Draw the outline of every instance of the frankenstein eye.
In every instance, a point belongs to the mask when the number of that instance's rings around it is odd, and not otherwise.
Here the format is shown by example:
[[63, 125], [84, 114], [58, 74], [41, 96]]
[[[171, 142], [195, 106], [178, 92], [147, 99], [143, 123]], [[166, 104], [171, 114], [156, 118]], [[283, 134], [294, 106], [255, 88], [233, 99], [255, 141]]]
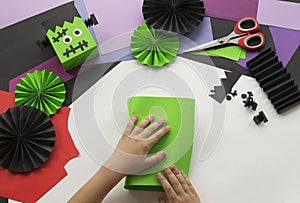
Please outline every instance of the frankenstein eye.
[[72, 37], [67, 35], [67, 37], [66, 35], [63, 39], [63, 42], [66, 44], [68, 44], [72, 42]]
[[77, 37], [81, 36], [82, 35], [82, 31], [80, 29], [76, 29], [73, 31], [73, 35]]

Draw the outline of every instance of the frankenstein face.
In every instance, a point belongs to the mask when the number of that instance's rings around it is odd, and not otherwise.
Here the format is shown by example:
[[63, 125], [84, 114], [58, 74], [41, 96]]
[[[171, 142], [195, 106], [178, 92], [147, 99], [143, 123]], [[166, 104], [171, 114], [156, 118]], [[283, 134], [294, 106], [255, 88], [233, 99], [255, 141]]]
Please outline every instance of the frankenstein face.
[[83, 64], [87, 60], [92, 58], [98, 55], [97, 45], [86, 26], [83, 20], [78, 17], [74, 17], [73, 23], [65, 22], [62, 27], [56, 26], [55, 31], [49, 30], [46, 34], [52, 45], [57, 55], [65, 70], [67, 71], [72, 69]]

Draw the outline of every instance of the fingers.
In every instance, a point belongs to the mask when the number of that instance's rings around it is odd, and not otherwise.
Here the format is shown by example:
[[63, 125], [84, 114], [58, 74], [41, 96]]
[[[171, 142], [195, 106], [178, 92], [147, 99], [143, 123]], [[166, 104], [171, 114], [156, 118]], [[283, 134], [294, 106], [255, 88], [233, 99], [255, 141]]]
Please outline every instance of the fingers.
[[183, 189], [186, 193], [190, 193], [190, 189], [186, 181], [186, 180], [179, 170], [177, 168], [174, 164], [171, 168], [172, 171], [181, 185]]
[[173, 188], [177, 195], [181, 195], [184, 194], [184, 191], [180, 183], [177, 178], [173, 172], [169, 167], [165, 166], [164, 167], [164, 171], [168, 178], [168, 179], [170, 182]]
[[160, 197], [159, 199], [159, 203], [166, 203], [166, 200], [164, 198]]
[[139, 123], [134, 129], [132, 132], [132, 136], [135, 136], [141, 133], [144, 129], [144, 128], [148, 126], [154, 118], [154, 115], [150, 114], [152, 115], [150, 115]]
[[160, 173], [158, 173], [157, 176], [157, 178], [161, 184], [169, 200], [171, 200], [171, 201], [175, 199], [176, 198], [176, 194], [174, 190], [167, 179]]
[[188, 177], [187, 177], [183, 171], [180, 172], [181, 174], [184, 178], [190, 190], [193, 194], [197, 196], [198, 195], [193, 186], [191, 182]]
[[133, 129], [134, 125], [136, 122], [138, 118], [139, 117], [135, 114], [129, 121], [124, 131], [124, 134], [128, 136], [130, 135]]
[[152, 166], [160, 162], [166, 157], [166, 153], [162, 151], [160, 152], [159, 152], [149, 157], [147, 157], [145, 161], [147, 168]]
[[160, 119], [153, 123], [144, 130], [141, 134], [141, 138], [145, 138], [144, 139], [149, 137], [160, 127], [165, 123], [165, 119], [163, 118]]
[[160, 139], [170, 131], [170, 126], [165, 126], [165, 127], [161, 129], [154, 134], [148, 139], [149, 141], [149, 143], [151, 147], [151, 149], [153, 145], [157, 143]]

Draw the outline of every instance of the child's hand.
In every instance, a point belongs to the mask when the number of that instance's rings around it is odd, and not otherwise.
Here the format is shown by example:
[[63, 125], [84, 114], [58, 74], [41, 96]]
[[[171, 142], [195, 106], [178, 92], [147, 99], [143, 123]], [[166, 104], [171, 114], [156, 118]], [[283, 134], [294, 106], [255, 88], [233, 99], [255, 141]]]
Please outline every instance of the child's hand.
[[[190, 181], [184, 173], [179, 171], [176, 166], [169, 167], [171, 168], [166, 167], [165, 166], [164, 171], [168, 178], [168, 180], [160, 173], [157, 174], [157, 178], [161, 183], [163, 187], [169, 201], [169, 203], [200, 203], [200, 200], [197, 193], [194, 188]], [[164, 198], [160, 198], [158, 203], [166, 203], [166, 201]]]
[[150, 124], [154, 118], [153, 114], [141, 121], [135, 128], [134, 125], [139, 117], [135, 114], [130, 120], [126, 127], [124, 133], [120, 139], [115, 151], [111, 157], [105, 165], [108, 168], [123, 174], [133, 174], [144, 170], [154, 165], [164, 159], [167, 153], [161, 151], [153, 155], [148, 157], [147, 155], [151, 148], [170, 130], [170, 126], [166, 126], [160, 129], [159, 128], [165, 123], [165, 119], [160, 119], [154, 123]]

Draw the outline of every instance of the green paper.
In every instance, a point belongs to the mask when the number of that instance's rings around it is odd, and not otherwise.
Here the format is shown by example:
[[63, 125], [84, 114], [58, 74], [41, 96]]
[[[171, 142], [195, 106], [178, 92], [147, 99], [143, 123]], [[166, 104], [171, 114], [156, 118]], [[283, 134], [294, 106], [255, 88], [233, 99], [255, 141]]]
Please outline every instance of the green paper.
[[30, 106], [34, 107], [47, 114], [48, 116], [56, 113], [57, 110], [60, 109], [65, 99], [66, 90], [64, 84], [61, 79], [52, 72], [49, 72], [45, 70], [41, 71], [36, 70], [32, 73], [27, 74], [25, 77], [20, 79], [20, 83], [16, 85], [15, 97], [15, 101], [17, 106], [21, 105]]
[[138, 27], [134, 32], [131, 38], [131, 49], [135, 58], [141, 63], [148, 66], [162, 67], [171, 62], [177, 54], [179, 47], [179, 39], [177, 35], [171, 34], [165, 31], [156, 30], [144, 23], [143, 25]]
[[99, 55], [97, 45], [95, 41], [89, 31], [84, 22], [81, 18], [75, 16], [72, 23], [65, 21], [62, 27], [56, 26], [54, 33], [50, 28], [46, 34], [60, 61], [65, 70], [68, 71], [83, 64], [84, 62], [93, 58]]
[[224, 47], [216, 49], [204, 51], [196, 52], [192, 52], [192, 54], [200, 55], [213, 56], [221, 57], [236, 61], [238, 61], [241, 59], [246, 59], [246, 50], [239, 46], [226, 46], [228, 47]]
[[[138, 123], [144, 118], [145, 118], [150, 114], [154, 114], [156, 120], [162, 117], [166, 118], [166, 125], [170, 125], [170, 132], [166, 135], [155, 145], [154, 145], [149, 154], [153, 154], [160, 151], [164, 151], [168, 154], [164, 160], [154, 167], [158, 167], [160, 171], [164, 165], [170, 166], [174, 164], [188, 175], [193, 147], [194, 131], [194, 110], [195, 102], [193, 99], [181, 98], [151, 97], [133, 97], [128, 100], [129, 117], [138, 114], [139, 118]], [[157, 172], [150, 168], [149, 170], [143, 171], [143, 175], [131, 175], [127, 176], [124, 188], [131, 190], [140, 190], [163, 191], [161, 185], [156, 177]]]

